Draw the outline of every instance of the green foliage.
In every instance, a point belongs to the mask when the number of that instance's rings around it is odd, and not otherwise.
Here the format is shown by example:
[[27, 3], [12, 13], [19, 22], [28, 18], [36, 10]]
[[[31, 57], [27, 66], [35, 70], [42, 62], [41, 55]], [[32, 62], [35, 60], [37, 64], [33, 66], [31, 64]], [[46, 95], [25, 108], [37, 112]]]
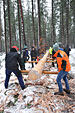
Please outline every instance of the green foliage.
[[31, 108], [32, 104], [28, 103], [27, 106], [27, 108]]

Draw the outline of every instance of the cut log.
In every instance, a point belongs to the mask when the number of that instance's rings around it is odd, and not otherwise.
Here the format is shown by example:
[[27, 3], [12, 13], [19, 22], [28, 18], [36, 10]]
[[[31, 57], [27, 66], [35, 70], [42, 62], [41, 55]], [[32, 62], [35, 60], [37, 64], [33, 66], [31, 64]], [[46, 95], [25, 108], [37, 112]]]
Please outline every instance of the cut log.
[[44, 83], [44, 81], [39, 81], [35, 82], [26, 82], [25, 85], [43, 85]]
[[[25, 63], [38, 63], [40, 61], [25, 61]], [[52, 62], [56, 62], [56, 60], [52, 61], [45, 61], [49, 63]]]
[[34, 68], [31, 68], [33, 69], [29, 72], [28, 77], [29, 80], [36, 80], [40, 78], [44, 67], [44, 65], [47, 59], [47, 57], [49, 53], [49, 51], [47, 51], [45, 55], [43, 57], [38, 63], [39, 64], [36, 64]]
[[[53, 58], [47, 57], [47, 60], [55, 60]], [[38, 59], [42, 59], [42, 57], [38, 57]]]

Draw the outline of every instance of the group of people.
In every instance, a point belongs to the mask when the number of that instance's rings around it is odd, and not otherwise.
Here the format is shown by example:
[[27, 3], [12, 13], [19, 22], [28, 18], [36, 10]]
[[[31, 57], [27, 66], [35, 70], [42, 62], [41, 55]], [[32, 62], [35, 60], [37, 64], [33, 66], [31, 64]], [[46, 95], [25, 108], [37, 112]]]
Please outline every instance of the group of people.
[[[69, 51], [71, 50], [68, 46], [64, 49], [60, 47], [58, 43], [56, 43], [52, 46], [54, 47], [50, 50], [52, 51], [48, 50], [52, 53], [49, 54], [52, 54], [52, 57], [57, 59], [58, 75], [56, 81], [57, 79], [58, 88], [59, 86], [59, 91], [54, 93], [56, 95], [64, 95], [63, 90], [67, 93], [70, 94], [70, 89], [67, 77], [68, 73], [69, 72], [71, 68], [69, 60]], [[12, 72], [15, 74], [18, 79], [20, 85], [22, 89], [25, 89], [26, 87], [23, 80], [22, 75], [19, 69], [19, 65], [21, 69], [22, 70], [26, 68], [22, 65], [22, 61], [24, 61], [24, 62], [28, 60], [29, 60], [29, 56], [27, 46], [24, 47], [23, 52], [23, 59], [21, 59], [21, 56], [18, 52], [18, 48], [15, 46], [13, 46], [10, 50], [10, 52], [6, 54], [5, 60], [6, 68], [6, 75], [5, 84], [5, 88], [8, 88], [8, 85], [10, 77]], [[37, 54], [34, 46], [33, 45], [30, 53], [31, 55], [31, 61], [35, 60], [33, 61], [35, 61], [37, 57]], [[63, 89], [61, 81], [61, 79], [63, 79], [65, 83], [66, 89]], [[33, 64], [32, 62], [32, 66], [33, 68]]]
[[[34, 46], [33, 45], [30, 52], [31, 60], [32, 61], [36, 61], [37, 57], [37, 52]], [[23, 59], [24, 63], [29, 60], [29, 55], [27, 46], [26, 45], [23, 49]], [[32, 67], [33, 69], [34, 65], [32, 62]]]

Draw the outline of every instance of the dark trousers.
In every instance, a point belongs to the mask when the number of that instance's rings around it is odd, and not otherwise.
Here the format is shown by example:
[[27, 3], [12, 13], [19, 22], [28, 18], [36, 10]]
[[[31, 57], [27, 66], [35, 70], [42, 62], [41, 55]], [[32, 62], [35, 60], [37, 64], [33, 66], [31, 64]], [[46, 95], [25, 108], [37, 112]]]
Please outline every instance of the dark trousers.
[[13, 72], [16, 76], [18, 79], [20, 85], [23, 90], [25, 87], [22, 76], [21, 72], [18, 70], [6, 70], [6, 75], [5, 84], [5, 88], [8, 88], [8, 85], [11, 73]]
[[[36, 61], [36, 59], [31, 58], [31, 61]], [[33, 69], [34, 65], [32, 62], [32, 67]], [[35, 64], [37, 64], [36, 62]]]

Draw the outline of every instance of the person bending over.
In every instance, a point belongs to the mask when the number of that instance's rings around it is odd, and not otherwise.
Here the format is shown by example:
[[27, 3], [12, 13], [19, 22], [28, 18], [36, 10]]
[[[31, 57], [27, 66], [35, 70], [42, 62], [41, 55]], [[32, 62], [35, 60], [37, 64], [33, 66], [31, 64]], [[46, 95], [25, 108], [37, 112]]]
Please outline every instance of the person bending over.
[[14, 46], [9, 50], [11, 51], [7, 53], [5, 57], [5, 63], [6, 73], [5, 84], [4, 84], [6, 89], [7, 87], [8, 89], [8, 85], [10, 77], [12, 72], [15, 74], [18, 79], [20, 85], [22, 89], [25, 89], [26, 86], [24, 84], [21, 72], [20, 73], [19, 67], [19, 65], [21, 69], [23, 69], [22, 65], [21, 58], [20, 54], [16, 51], [18, 51], [18, 48], [15, 46]]
[[62, 82], [61, 84], [61, 79], [63, 79], [65, 83], [66, 89], [64, 89], [65, 92], [69, 94], [70, 94], [70, 90], [68, 81], [67, 77], [68, 73], [69, 72], [71, 68], [68, 56], [67, 55], [63, 50], [62, 52], [59, 48], [59, 46], [56, 42], [53, 46], [53, 48], [55, 52], [56, 53], [52, 56], [55, 57], [56, 57], [57, 61], [58, 69], [59, 72], [56, 80], [57, 80], [57, 83], [59, 88], [59, 92], [56, 92], [53, 94], [58, 95], [64, 95], [63, 91]]

